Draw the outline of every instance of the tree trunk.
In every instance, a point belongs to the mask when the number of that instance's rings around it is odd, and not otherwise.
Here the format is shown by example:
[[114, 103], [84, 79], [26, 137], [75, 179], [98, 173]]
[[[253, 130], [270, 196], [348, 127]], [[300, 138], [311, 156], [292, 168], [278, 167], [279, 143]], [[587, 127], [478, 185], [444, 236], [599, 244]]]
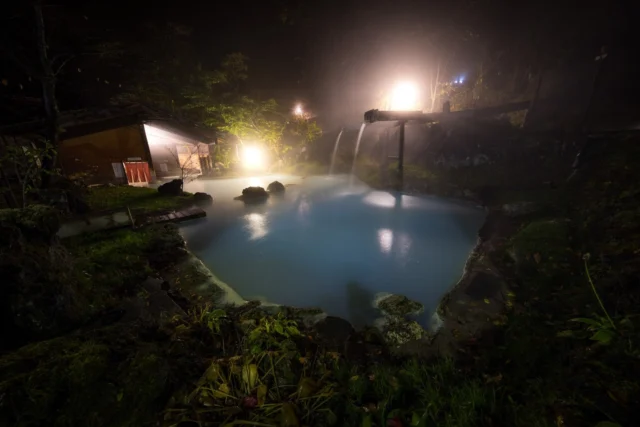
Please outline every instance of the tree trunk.
[[[7, 189], [4, 193], [5, 198], [7, 205], [11, 208], [18, 208], [19, 206], [18, 202], [16, 198], [10, 181], [5, 173], [5, 165], [0, 163], [0, 177]], [[7, 145], [4, 137], [0, 136], [0, 140], [2, 143], [3, 148], [6, 153]]]
[[56, 77], [50, 60], [48, 56], [48, 49], [46, 38], [45, 28], [42, 10], [42, 0], [36, 0], [33, 5], [37, 43], [37, 50], [42, 73], [41, 81], [42, 89], [43, 105], [46, 117], [46, 131], [45, 136], [54, 149], [51, 156], [47, 156], [42, 160], [41, 183], [41, 187], [46, 188], [50, 185], [51, 179], [51, 174], [55, 167], [57, 159], [57, 153], [59, 146], [59, 111], [55, 93]]

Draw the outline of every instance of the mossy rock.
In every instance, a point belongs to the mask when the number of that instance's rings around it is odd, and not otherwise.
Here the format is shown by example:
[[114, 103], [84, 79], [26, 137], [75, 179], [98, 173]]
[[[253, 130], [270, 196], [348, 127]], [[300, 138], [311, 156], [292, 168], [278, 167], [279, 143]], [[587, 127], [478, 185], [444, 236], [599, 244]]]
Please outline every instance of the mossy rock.
[[418, 302], [411, 300], [405, 296], [401, 295], [389, 295], [384, 297], [378, 301], [377, 306], [384, 313], [393, 316], [401, 316], [416, 315], [420, 313], [424, 310], [424, 306]]
[[285, 186], [281, 183], [279, 181], [276, 181], [272, 182], [268, 185], [267, 190], [270, 193], [275, 193], [273, 194], [284, 193], [285, 191]]
[[408, 320], [402, 317], [396, 316], [391, 316], [386, 319], [386, 322], [381, 329], [383, 338], [387, 345], [392, 346], [400, 346], [410, 342], [420, 340], [425, 336], [426, 332], [415, 320]]
[[260, 203], [265, 201], [269, 198], [269, 193], [262, 187], [256, 186], [248, 187], [242, 190], [242, 195], [236, 198], [236, 200], [241, 200], [247, 203]]
[[206, 193], [201, 192], [197, 192], [193, 194], [193, 203], [201, 207], [207, 207], [212, 205], [213, 203], [213, 197], [210, 195]]

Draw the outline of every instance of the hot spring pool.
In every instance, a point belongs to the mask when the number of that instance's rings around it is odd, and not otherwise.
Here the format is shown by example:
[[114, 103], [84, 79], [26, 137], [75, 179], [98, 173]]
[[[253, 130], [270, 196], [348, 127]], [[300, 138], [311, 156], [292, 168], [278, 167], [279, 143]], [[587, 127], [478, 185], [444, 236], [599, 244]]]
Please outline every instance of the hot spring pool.
[[[227, 283], [245, 299], [260, 299], [275, 303], [303, 307], [319, 307], [330, 314], [346, 318], [356, 325], [370, 323], [378, 316], [372, 306], [375, 295], [382, 292], [401, 294], [424, 304], [426, 309], [421, 322], [426, 323], [443, 295], [459, 280], [466, 260], [476, 241], [476, 236], [485, 216], [484, 210], [466, 204], [425, 196], [417, 197], [373, 190], [360, 182], [350, 184], [348, 176], [327, 176], [302, 178], [282, 175], [256, 178], [240, 178], [191, 182], [184, 187], [188, 192], [204, 191], [215, 197], [207, 219], [182, 226], [181, 230], [189, 247], [212, 271], [219, 279]], [[233, 200], [246, 186], [259, 185], [265, 187], [275, 179], [289, 185], [283, 197], [271, 197], [264, 205], [249, 205]]]

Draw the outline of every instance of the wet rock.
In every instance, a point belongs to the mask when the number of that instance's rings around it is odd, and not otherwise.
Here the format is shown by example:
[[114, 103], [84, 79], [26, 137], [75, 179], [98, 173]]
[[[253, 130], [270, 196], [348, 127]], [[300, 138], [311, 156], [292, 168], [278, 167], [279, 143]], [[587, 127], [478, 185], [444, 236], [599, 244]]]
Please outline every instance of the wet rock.
[[242, 196], [237, 197], [236, 200], [241, 200], [247, 203], [259, 203], [264, 202], [269, 198], [269, 193], [262, 187], [254, 186], [256, 187], [248, 187], [242, 190]]
[[400, 317], [410, 315], [415, 315], [421, 313], [424, 309], [423, 305], [415, 301], [413, 301], [402, 295], [388, 295], [377, 302], [377, 307], [387, 315]]
[[337, 348], [341, 350], [343, 349], [345, 344], [354, 332], [352, 325], [347, 320], [333, 316], [327, 316], [315, 325], [315, 330], [319, 338], [331, 347]]
[[274, 181], [268, 185], [267, 190], [269, 193], [273, 193], [275, 194], [280, 193], [284, 193], [285, 191], [285, 186], [281, 183], [278, 181]]
[[179, 179], [175, 179], [171, 181], [161, 185], [158, 187], [158, 191], [161, 195], [170, 196], [177, 196], [183, 194], [183, 180]]
[[544, 208], [541, 204], [533, 202], [528, 202], [524, 201], [522, 202], [517, 202], [506, 204], [502, 206], [502, 211], [507, 215], [514, 218], [532, 214], [539, 213]]
[[398, 316], [389, 316], [381, 328], [383, 339], [390, 346], [400, 346], [412, 341], [416, 341], [422, 339], [426, 332], [415, 320], [408, 320]]
[[209, 206], [213, 204], [213, 197], [210, 195], [206, 193], [200, 192], [196, 192], [193, 196], [193, 202], [197, 205], [201, 207], [205, 207]]

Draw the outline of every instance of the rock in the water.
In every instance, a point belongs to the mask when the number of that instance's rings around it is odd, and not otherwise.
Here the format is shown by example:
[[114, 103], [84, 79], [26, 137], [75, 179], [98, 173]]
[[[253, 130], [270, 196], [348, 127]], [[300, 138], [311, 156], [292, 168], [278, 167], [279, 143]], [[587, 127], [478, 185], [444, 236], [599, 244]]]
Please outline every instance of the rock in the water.
[[242, 196], [235, 199], [243, 200], [246, 203], [257, 203], [262, 202], [267, 200], [270, 194], [262, 187], [254, 186], [256, 187], [248, 187], [242, 190]]
[[411, 320], [407, 320], [401, 317], [394, 316], [387, 318], [387, 322], [382, 328], [382, 334], [386, 343], [391, 346], [399, 346], [412, 341], [420, 340], [425, 335], [426, 331], [415, 321]]
[[183, 194], [183, 181], [180, 179], [176, 179], [161, 185], [158, 188], [158, 192], [163, 195], [170, 196], [177, 196]]
[[395, 316], [403, 316], [419, 314], [424, 310], [424, 306], [416, 301], [413, 301], [402, 295], [390, 295], [381, 299], [377, 304], [378, 308], [388, 315]]
[[196, 192], [193, 196], [193, 200], [195, 204], [201, 207], [204, 207], [212, 205], [213, 201], [213, 197], [209, 194], [200, 192]]
[[315, 325], [315, 329], [319, 337], [328, 344], [333, 347], [342, 349], [345, 344], [354, 331], [353, 327], [347, 320], [333, 316], [327, 316]]
[[283, 193], [285, 190], [285, 186], [281, 183], [279, 181], [275, 181], [271, 183], [270, 183], [267, 188], [268, 192], [273, 193]]

